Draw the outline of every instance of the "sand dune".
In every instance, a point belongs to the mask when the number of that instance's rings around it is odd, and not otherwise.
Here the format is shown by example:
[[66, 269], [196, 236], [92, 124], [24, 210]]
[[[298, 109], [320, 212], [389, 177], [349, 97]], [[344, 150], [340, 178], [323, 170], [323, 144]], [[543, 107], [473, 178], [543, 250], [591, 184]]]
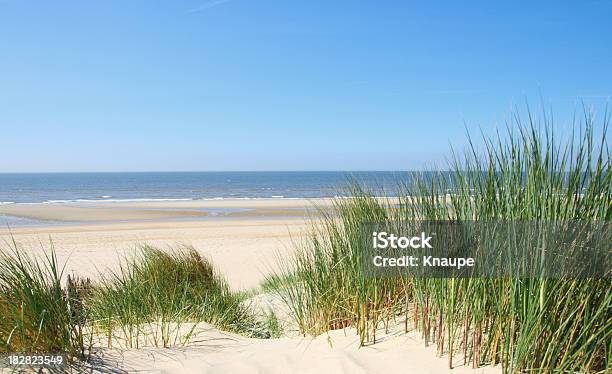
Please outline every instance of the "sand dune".
[[[117, 269], [122, 256], [131, 254], [138, 244], [147, 243], [167, 249], [180, 243], [193, 246], [212, 260], [235, 290], [255, 289], [276, 264], [279, 257], [289, 256], [308, 229], [305, 208], [312, 207], [311, 200], [273, 200], [212, 201], [192, 202], [139, 202], [125, 203], [13, 205], [0, 207], [0, 214], [13, 214], [41, 220], [51, 220], [65, 223], [0, 230], [0, 239], [6, 241], [13, 237], [22, 248], [39, 257], [52, 241], [60, 260], [66, 262], [66, 275], [73, 272], [96, 279], [102, 272]], [[205, 325], [191, 344], [169, 348], [109, 349], [98, 343], [95, 359], [90, 367], [98, 372], [195, 373], [448, 373], [448, 358], [437, 358], [434, 347], [426, 348], [417, 333], [391, 333], [372, 346], [359, 348], [357, 335], [350, 329], [330, 332], [314, 338], [297, 337], [291, 333], [280, 339], [256, 340], [220, 331]], [[500, 372], [497, 368], [476, 369], [458, 367], [451, 373], [483, 373]], [[210, 211], [198, 211], [193, 209], [230, 209], [226, 213], [252, 212], [251, 214], [210, 216]], [[314, 201], [322, 207], [331, 204], [331, 200]], [[65, 224], [76, 219], [80, 224]], [[293, 212], [293, 217], [286, 217], [287, 211]]]
[[332, 331], [314, 338], [286, 338], [262, 340], [245, 338], [237, 335], [221, 332], [215, 329], [203, 327], [192, 344], [170, 348], [146, 348], [138, 350], [102, 349], [98, 350], [94, 362], [98, 372], [135, 372], [179, 374], [256, 373], [284, 374], [291, 373], [338, 373], [355, 374], [378, 373], [382, 374], [403, 373], [427, 374], [432, 373], [477, 374], [499, 373], [501, 368], [489, 367], [474, 369], [463, 365], [463, 357], [457, 357], [453, 370], [449, 369], [447, 357], [436, 357], [435, 346], [425, 347], [418, 333], [392, 333], [383, 336], [377, 344], [359, 348], [358, 338], [353, 329]]

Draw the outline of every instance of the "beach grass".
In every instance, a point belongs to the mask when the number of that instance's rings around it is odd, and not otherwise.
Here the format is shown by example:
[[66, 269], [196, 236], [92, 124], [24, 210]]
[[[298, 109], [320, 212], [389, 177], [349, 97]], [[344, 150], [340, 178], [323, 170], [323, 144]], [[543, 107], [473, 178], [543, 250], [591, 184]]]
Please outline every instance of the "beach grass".
[[426, 344], [435, 344], [439, 354], [448, 354], [449, 366], [458, 361], [474, 367], [499, 364], [504, 372], [604, 372], [611, 369], [612, 347], [612, 283], [610, 279], [525, 277], [445, 279], [401, 277], [389, 278], [365, 277], [361, 266], [363, 250], [360, 232], [368, 222], [384, 222], [390, 225], [398, 222], [435, 221], [465, 222], [494, 220], [525, 221], [567, 220], [609, 222], [612, 215], [612, 174], [610, 170], [607, 115], [600, 135], [595, 134], [593, 117], [587, 112], [579, 131], [567, 139], [557, 139], [548, 115], [538, 122], [529, 112], [526, 122], [517, 115], [505, 134], [483, 138], [484, 149], [480, 149], [469, 139], [470, 148], [464, 153], [454, 152], [446, 168], [436, 173], [424, 173], [422, 177], [398, 188], [399, 202], [381, 199], [356, 186], [351, 189], [352, 199], [338, 200], [333, 213], [323, 212], [321, 221], [314, 224], [312, 234], [298, 253], [268, 282], [286, 302], [303, 334], [316, 335], [332, 329], [355, 327], [362, 345], [376, 342], [377, 332], [404, 317], [406, 332], [412, 326], [420, 331]]
[[211, 263], [191, 247], [181, 247], [169, 252], [145, 245], [132, 257], [124, 261], [117, 272], [107, 271], [96, 283], [71, 275], [64, 277], [64, 269], [58, 262], [52, 243], [43, 260], [31, 257], [13, 241], [7, 250], [0, 251], [0, 352], [50, 352], [63, 354], [70, 358], [87, 359], [95, 341], [99, 343], [101, 335], [111, 348], [115, 343], [124, 348], [140, 348], [144, 346], [167, 347], [189, 343], [197, 329], [203, 322], [225, 331], [229, 331], [251, 337], [266, 338], [279, 334], [279, 325], [274, 314], [267, 315], [265, 320], [258, 319], [241, 293], [233, 292]]
[[26, 255], [13, 240], [6, 250], [0, 252], [0, 352], [42, 352], [65, 353], [71, 357], [83, 357], [89, 348], [91, 341], [85, 331], [89, 314], [83, 304], [87, 283], [68, 276], [69, 281], [66, 287], [62, 286], [63, 267], [59, 265], [53, 246], [42, 261]]
[[151, 339], [153, 344], [165, 347], [176, 343], [176, 339], [185, 338], [185, 334], [178, 330], [181, 325], [190, 324], [195, 328], [199, 322], [205, 322], [223, 330], [235, 332], [254, 337], [268, 337], [264, 327], [256, 319], [240, 295], [231, 291], [223, 278], [217, 274], [211, 263], [191, 247], [183, 247], [170, 252], [166, 252], [150, 246], [143, 246], [137, 255], [123, 263], [119, 271], [107, 275], [103, 275], [91, 298], [89, 304], [93, 318], [109, 337], [109, 343], [117, 330], [126, 338], [128, 347], [138, 347], [142, 338]]

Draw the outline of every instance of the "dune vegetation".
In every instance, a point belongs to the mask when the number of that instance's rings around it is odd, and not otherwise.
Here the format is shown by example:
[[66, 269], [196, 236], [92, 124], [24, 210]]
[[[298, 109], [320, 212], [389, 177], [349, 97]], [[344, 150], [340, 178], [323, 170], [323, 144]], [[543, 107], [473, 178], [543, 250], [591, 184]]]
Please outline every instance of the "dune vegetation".
[[525, 124], [518, 115], [505, 134], [484, 138], [482, 150], [469, 138], [470, 148], [465, 153], [454, 152], [447, 165], [439, 172], [429, 172], [411, 183], [400, 186], [395, 199], [380, 199], [356, 185], [349, 191], [355, 198], [339, 200], [333, 212], [322, 212], [323, 217], [292, 261], [284, 261], [282, 270], [265, 281], [285, 300], [302, 333], [316, 335], [335, 329], [355, 327], [362, 345], [375, 343], [378, 331], [402, 320], [406, 331], [412, 328], [419, 330], [426, 344], [436, 344], [438, 353], [447, 355], [450, 367], [456, 362], [478, 367], [484, 365], [500, 365], [504, 372], [610, 372], [612, 359], [612, 283], [609, 272], [601, 278], [523, 277], [436, 279], [401, 277], [368, 277], [363, 275], [362, 260], [364, 243], [361, 239], [363, 224], [370, 222], [410, 222], [416, 220], [438, 220], [456, 222], [496, 220], [519, 221], [572, 220], [607, 222], [612, 218], [612, 173], [610, 169], [609, 146], [605, 137], [608, 129], [607, 116], [601, 132], [595, 132], [593, 117], [587, 114], [582, 124], [570, 138], [558, 139], [548, 118], [537, 122], [530, 114]]
[[[156, 346], [168, 346], [188, 342], [193, 330], [201, 322], [206, 322], [220, 329], [254, 337], [265, 338], [269, 336], [264, 327], [244, 304], [241, 295], [232, 292], [224, 279], [216, 273], [211, 263], [191, 247], [185, 247], [169, 252], [145, 245], [135, 257], [125, 261], [118, 272], [105, 275], [94, 289], [88, 302], [92, 320], [108, 336], [109, 346], [117, 332], [124, 337], [128, 348], [138, 348], [142, 340], [149, 341]], [[186, 332], [181, 330], [184, 324], [190, 324], [192, 329]]]
[[96, 283], [73, 276], [64, 276], [64, 269], [59, 265], [53, 247], [43, 261], [29, 256], [14, 241], [8, 250], [0, 252], [0, 352], [51, 352], [64, 354], [70, 358], [85, 359], [90, 353], [94, 341], [106, 336], [107, 346], [112, 347], [115, 341], [125, 348], [138, 348], [145, 345], [165, 347], [188, 343], [198, 325], [204, 322], [223, 330], [260, 338], [270, 338], [266, 322], [257, 320], [241, 294], [232, 292], [223, 278], [217, 274], [212, 264], [192, 248], [182, 247], [169, 252], [145, 245], [131, 258], [125, 259], [118, 272], [107, 271]]
[[0, 323], [0, 352], [62, 352], [72, 356], [84, 355], [88, 343], [85, 331], [88, 320], [80, 286], [70, 278], [64, 287], [62, 280], [63, 269], [58, 263], [52, 247], [49, 255], [42, 260], [35, 259], [21, 252], [14, 241], [9, 251], [0, 252]]

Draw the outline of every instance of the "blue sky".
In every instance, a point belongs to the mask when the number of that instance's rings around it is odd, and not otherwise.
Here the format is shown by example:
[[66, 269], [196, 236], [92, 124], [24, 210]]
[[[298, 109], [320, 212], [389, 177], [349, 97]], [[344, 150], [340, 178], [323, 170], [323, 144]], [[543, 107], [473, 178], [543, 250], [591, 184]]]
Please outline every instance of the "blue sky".
[[421, 169], [447, 155], [450, 143], [460, 149], [465, 143], [465, 128], [490, 132], [509, 118], [513, 107], [528, 101], [537, 108], [541, 101], [554, 109], [558, 127], [567, 129], [582, 99], [601, 115], [612, 94], [612, 1], [477, 1], [289, 1], [285, 0], [115, 1], [46, 1], [0, 0], [0, 172], [56, 171], [243, 170], [394, 170]]

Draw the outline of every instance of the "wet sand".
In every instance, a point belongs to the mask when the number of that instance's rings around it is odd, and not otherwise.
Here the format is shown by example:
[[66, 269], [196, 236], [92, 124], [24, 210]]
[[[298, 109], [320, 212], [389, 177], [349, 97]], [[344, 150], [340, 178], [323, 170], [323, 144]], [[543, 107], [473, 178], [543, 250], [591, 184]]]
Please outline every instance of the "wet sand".
[[160, 201], [138, 202], [97, 202], [42, 204], [20, 204], [0, 205], [0, 215], [17, 217], [43, 221], [49, 221], [41, 223], [66, 222], [103, 222], [144, 220], [195, 219], [205, 217], [241, 217], [245, 216], [256, 217], [282, 216], [303, 217], [305, 212], [312, 211], [317, 207], [326, 207], [333, 204], [333, 199], [317, 199], [313, 200], [299, 199], [273, 199], [245, 200], [236, 199], [233, 200]]

